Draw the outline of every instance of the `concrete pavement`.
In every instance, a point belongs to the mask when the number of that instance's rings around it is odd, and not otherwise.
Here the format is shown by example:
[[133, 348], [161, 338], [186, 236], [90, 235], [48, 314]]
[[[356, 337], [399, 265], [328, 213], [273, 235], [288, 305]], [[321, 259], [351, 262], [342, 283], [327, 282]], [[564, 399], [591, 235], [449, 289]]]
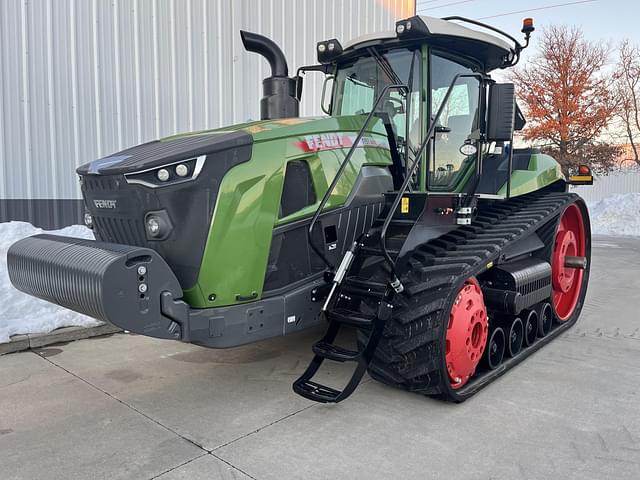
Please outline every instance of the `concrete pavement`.
[[[640, 472], [640, 293], [640, 240], [602, 237], [595, 239], [592, 278], [585, 309], [578, 325], [464, 404], [453, 405], [392, 389], [370, 380], [365, 382], [350, 399], [339, 405], [316, 405], [291, 393], [291, 383], [310, 359], [310, 344], [321, 335], [321, 329], [230, 350], [210, 350], [190, 345], [120, 334], [0, 357], [0, 479], [79, 478], [134, 479], [228, 479], [345, 478], [548, 479], [637, 479]], [[328, 373], [337, 384], [348, 374], [343, 365], [332, 365]]]

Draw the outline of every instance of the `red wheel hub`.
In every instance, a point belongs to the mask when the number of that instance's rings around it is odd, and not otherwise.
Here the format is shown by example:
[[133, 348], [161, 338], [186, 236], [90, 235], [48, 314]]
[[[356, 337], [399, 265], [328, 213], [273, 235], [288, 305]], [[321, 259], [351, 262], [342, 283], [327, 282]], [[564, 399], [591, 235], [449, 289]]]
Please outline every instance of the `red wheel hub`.
[[474, 373], [484, 351], [488, 335], [488, 323], [487, 312], [480, 286], [475, 278], [470, 278], [465, 284], [458, 294], [450, 313], [449, 322], [446, 337], [446, 351], [445, 358], [452, 389], [459, 388], [466, 384]]
[[565, 209], [560, 220], [556, 233], [552, 258], [552, 293], [554, 310], [559, 321], [567, 321], [573, 313], [577, 304], [582, 286], [583, 270], [565, 267], [565, 260], [567, 256], [585, 256], [586, 248], [584, 222], [582, 213], [577, 205], [573, 204]]

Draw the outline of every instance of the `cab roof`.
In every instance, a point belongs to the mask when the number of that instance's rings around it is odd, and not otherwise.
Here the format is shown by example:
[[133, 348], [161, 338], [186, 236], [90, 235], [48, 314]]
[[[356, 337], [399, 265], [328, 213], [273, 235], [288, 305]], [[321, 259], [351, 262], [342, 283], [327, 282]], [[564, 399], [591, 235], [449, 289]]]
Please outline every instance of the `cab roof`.
[[[516, 48], [497, 36], [474, 29], [449, 20], [426, 16], [416, 16], [403, 21], [412, 21], [413, 31], [410, 39], [417, 43], [426, 43], [474, 60], [482, 65], [486, 71], [501, 67], [507, 66], [516, 54]], [[358, 37], [347, 42], [343, 48], [345, 54], [364, 48], [397, 42], [404, 38], [395, 31], [384, 31]]]

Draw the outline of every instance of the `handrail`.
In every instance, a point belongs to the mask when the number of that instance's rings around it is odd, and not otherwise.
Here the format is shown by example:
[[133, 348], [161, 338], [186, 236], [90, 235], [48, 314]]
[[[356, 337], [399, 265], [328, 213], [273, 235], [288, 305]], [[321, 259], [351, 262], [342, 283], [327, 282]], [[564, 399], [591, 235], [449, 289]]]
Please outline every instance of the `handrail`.
[[460, 78], [479, 78], [482, 82], [483, 76], [479, 73], [471, 74], [457, 74], [453, 79], [432, 122], [422, 143], [416, 154], [413, 162], [408, 170], [404, 181], [396, 196], [383, 224], [380, 235], [380, 243], [382, 252], [385, 259], [391, 270], [391, 284], [395, 289], [397, 284], [401, 290], [402, 288], [395, 271], [395, 265], [388, 252], [386, 246], [386, 233], [392, 219], [418, 165], [424, 152], [431, 142], [438, 122], [453, 89]]
[[380, 102], [390, 90], [398, 89], [399, 90], [404, 90], [408, 93], [410, 88], [406, 85], [398, 84], [392, 84], [385, 87], [380, 94], [374, 103], [372, 108], [356, 137], [353, 144], [350, 149], [335, 175], [333, 180], [323, 197], [311, 221], [308, 232], [308, 239], [311, 247], [322, 259], [329, 269], [333, 270], [334, 266], [329, 261], [319, 247], [315, 245], [312, 236], [314, 227], [323, 210], [352, 156], [359, 144], [369, 123], [373, 117]]
[[514, 50], [521, 50], [525, 48], [511, 35], [491, 25], [486, 24], [473, 19], [461, 16], [449, 16], [441, 18], [444, 20], [451, 21], [459, 21], [468, 23], [485, 28], [501, 35], [502, 35], [510, 40], [514, 43]]
[[512, 50], [514, 57], [507, 66], [507, 67], [516, 65], [520, 59], [521, 51], [528, 47], [529, 43], [529, 35], [527, 35], [525, 39], [526, 41], [525, 45], [523, 45], [511, 35], [497, 28], [470, 18], [459, 16], [450, 16], [446, 17], [443, 17], [442, 20], [453, 21], [459, 21], [464, 22], [484, 28], [499, 34], [508, 39], [514, 43], [514, 49]]

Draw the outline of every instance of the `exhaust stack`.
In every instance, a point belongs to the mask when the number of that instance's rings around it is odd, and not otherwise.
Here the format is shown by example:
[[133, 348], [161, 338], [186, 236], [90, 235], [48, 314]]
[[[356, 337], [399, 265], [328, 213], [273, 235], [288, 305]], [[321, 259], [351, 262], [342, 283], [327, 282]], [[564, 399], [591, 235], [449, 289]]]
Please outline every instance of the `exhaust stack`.
[[241, 30], [240, 32], [243, 44], [247, 51], [260, 54], [269, 62], [271, 69], [271, 75], [263, 80], [263, 97], [260, 102], [261, 120], [268, 120], [295, 117], [299, 117], [299, 101], [296, 95], [296, 80], [288, 77], [288, 68], [285, 56], [277, 44], [270, 39], [261, 35]]

